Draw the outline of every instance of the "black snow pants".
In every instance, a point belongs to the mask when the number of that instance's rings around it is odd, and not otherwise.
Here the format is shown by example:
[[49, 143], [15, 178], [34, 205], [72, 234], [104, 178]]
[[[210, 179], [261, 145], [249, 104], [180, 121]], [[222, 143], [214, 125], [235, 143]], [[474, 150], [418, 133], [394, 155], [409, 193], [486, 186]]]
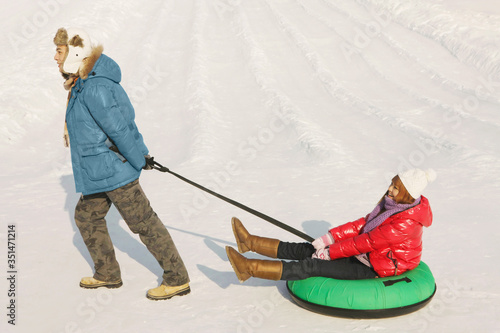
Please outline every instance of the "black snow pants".
[[326, 277], [338, 279], [352, 280], [374, 278], [378, 276], [373, 269], [362, 263], [354, 257], [343, 258], [332, 260], [311, 259], [311, 255], [316, 251], [311, 243], [300, 243], [280, 242], [278, 247], [277, 258], [282, 259], [294, 260], [292, 261], [283, 261], [283, 271], [281, 280], [300, 280], [316, 276]]

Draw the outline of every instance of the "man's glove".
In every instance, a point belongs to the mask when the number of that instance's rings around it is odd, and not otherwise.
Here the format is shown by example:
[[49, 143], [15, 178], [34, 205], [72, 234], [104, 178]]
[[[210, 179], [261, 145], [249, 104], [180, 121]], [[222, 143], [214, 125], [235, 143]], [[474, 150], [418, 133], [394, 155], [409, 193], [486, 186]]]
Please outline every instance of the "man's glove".
[[152, 170], [154, 166], [154, 157], [149, 156], [151, 155], [146, 155], [145, 158], [146, 163], [144, 167], [142, 168], [145, 170]]

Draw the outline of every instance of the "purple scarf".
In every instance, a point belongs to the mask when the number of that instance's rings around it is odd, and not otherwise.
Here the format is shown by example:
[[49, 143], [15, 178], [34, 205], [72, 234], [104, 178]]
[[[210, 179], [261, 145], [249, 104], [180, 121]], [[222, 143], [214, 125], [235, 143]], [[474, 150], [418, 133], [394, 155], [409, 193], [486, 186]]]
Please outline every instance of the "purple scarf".
[[[385, 196], [383, 200], [378, 204], [368, 216], [367, 221], [363, 229], [363, 233], [367, 233], [371, 231], [383, 223], [386, 219], [395, 214], [403, 211], [419, 204], [421, 197], [417, 198], [414, 203], [410, 204], [399, 204], [392, 199], [387, 196]], [[386, 210], [381, 213], [383, 208]]]

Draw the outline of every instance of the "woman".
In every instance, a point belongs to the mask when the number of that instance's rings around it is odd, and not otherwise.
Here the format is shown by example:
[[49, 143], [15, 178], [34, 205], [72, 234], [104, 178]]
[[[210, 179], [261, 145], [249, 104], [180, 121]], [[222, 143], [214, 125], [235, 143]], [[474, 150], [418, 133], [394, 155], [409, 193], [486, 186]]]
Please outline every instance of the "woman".
[[437, 177], [433, 170], [413, 169], [401, 173], [394, 177], [388, 190], [372, 212], [365, 217], [331, 229], [328, 233], [310, 243], [292, 243], [251, 235], [237, 218], [232, 219], [233, 230], [240, 253], [251, 251], [273, 258], [288, 259], [294, 261], [278, 261], [247, 259], [231, 247], [225, 247], [228, 257], [239, 280], [243, 282], [252, 277], [274, 280], [299, 280], [314, 276], [320, 276], [341, 279], [361, 279], [399, 275], [418, 266], [421, 257], [423, 227], [429, 227], [432, 222], [432, 213], [428, 200], [421, 194], [425, 187]]

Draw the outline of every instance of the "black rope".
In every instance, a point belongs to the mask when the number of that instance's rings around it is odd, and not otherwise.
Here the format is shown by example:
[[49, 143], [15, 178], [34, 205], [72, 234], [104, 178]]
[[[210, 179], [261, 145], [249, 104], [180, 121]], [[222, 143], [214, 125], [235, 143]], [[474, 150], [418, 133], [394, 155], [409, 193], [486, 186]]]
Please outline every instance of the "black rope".
[[314, 238], [296, 229], [273, 218], [253, 209], [242, 204], [217, 193], [186, 178], [174, 172], [163, 166], [157, 162], [152, 158], [148, 158], [147, 163], [150, 167], [159, 171], [169, 173], [178, 178], [208, 193], [233, 205], [267, 221], [307, 241], [312, 242]]

